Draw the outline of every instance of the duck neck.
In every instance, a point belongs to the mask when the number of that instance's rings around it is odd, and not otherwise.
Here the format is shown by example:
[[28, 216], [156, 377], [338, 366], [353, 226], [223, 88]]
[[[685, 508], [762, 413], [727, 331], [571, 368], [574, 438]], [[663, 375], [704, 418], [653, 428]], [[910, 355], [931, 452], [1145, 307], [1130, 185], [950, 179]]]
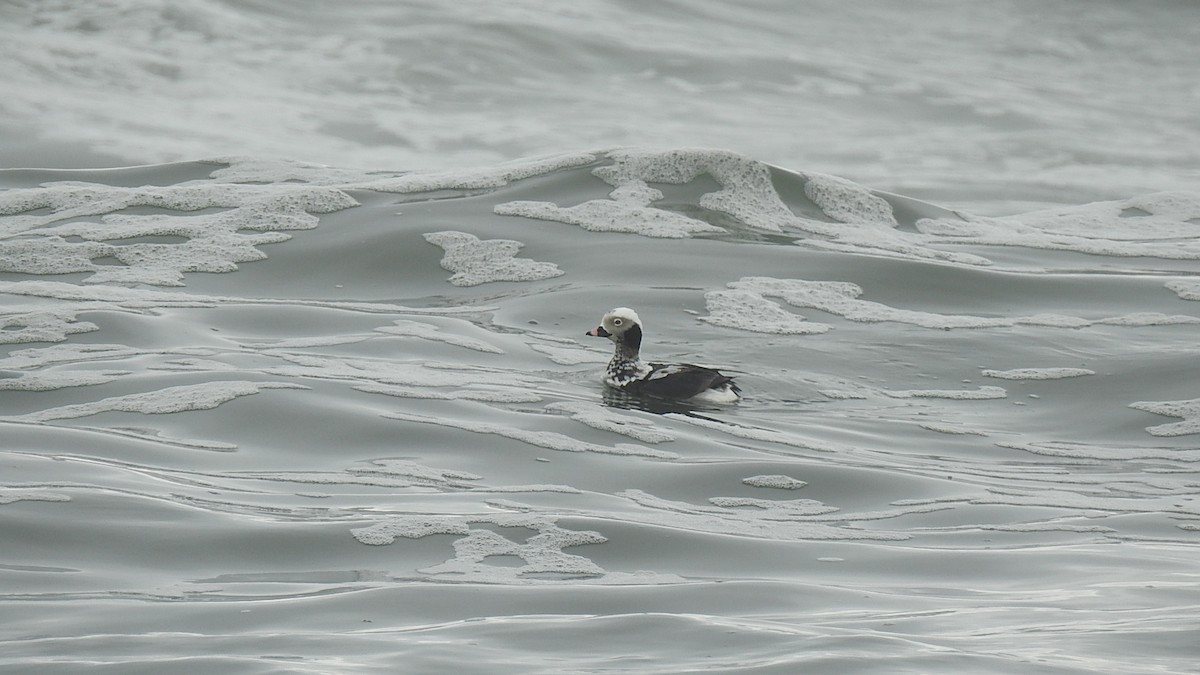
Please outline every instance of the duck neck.
[[613, 340], [615, 345], [615, 352], [607, 367], [607, 375], [608, 381], [616, 386], [622, 386], [641, 377], [647, 369], [640, 360], [639, 354], [642, 335], [640, 326], [635, 323]]
[[608, 364], [606, 371], [606, 381], [613, 386], [622, 387], [640, 378], [647, 369], [640, 360], [638, 350], [629, 348], [618, 343], [614, 355]]
[[640, 365], [640, 357], [638, 348], [629, 346], [621, 343], [617, 343], [614, 355], [609, 365], [615, 366], [627, 364], [635, 366]]
[[625, 362], [637, 365], [640, 363], [639, 356], [640, 347], [642, 339], [642, 331], [640, 325], [634, 323], [624, 332], [615, 341], [616, 348], [614, 358], [614, 362]]

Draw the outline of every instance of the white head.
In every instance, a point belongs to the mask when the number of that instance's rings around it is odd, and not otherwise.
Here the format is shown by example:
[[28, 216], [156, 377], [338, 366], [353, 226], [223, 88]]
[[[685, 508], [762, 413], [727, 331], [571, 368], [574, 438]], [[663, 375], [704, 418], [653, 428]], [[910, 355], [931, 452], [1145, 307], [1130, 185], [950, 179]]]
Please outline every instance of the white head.
[[623, 333], [634, 325], [642, 326], [640, 319], [635, 311], [626, 307], [619, 307], [609, 311], [603, 316], [601, 325], [605, 327], [609, 332], [616, 334]]
[[642, 333], [640, 318], [632, 309], [625, 307], [619, 307], [610, 311], [603, 316], [600, 326], [586, 333], [588, 335], [608, 338], [618, 345], [630, 350], [635, 354], [640, 348]]

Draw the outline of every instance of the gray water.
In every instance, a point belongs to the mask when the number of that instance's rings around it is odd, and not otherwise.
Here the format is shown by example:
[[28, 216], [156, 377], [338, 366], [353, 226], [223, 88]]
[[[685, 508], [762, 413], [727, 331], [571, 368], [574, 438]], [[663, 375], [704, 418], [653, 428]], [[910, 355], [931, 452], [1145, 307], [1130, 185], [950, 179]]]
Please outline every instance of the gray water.
[[[5, 47], [22, 67], [11, 69], [9, 153], [0, 184], [0, 668], [13, 672], [984, 672], [1194, 672], [1197, 659], [1200, 406], [1196, 372], [1200, 245], [1194, 119], [1181, 113], [1196, 94], [1183, 37], [1192, 5], [1157, 5], [1152, 13], [1121, 3], [956, 5], [926, 2], [902, 13], [882, 3], [788, 6], [659, 5], [641, 27], [622, 30], [633, 7], [606, 2], [567, 8], [361, 4], [348, 9], [215, 3], [6, 6], [32, 35]], [[583, 334], [615, 305], [635, 307], [645, 323], [648, 359], [705, 363], [735, 374], [746, 398], [729, 406], [666, 404], [618, 397], [599, 382], [611, 345]], [[427, 145], [329, 131], [331, 115], [352, 108]], [[985, 136], [1006, 152], [994, 163], [963, 150]], [[450, 104], [485, 92], [502, 115]], [[92, 122], [66, 90], [88, 81]], [[945, 86], [962, 108], [911, 83]], [[588, 102], [605, 81], [614, 109]], [[802, 112], [804, 133], [790, 133], [785, 112]], [[204, 54], [232, 74], [209, 80]], [[666, 149], [595, 149], [651, 142]], [[665, 41], [652, 29], [684, 24]]]

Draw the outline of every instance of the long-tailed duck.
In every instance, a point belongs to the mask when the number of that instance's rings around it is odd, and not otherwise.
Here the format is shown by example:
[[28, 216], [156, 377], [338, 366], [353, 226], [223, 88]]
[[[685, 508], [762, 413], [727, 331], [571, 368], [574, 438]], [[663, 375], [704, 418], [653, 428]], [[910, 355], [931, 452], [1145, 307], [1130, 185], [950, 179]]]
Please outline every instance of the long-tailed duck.
[[585, 334], [591, 336], [608, 338], [615, 343], [615, 354], [608, 364], [602, 381], [610, 387], [634, 394], [670, 399], [691, 399], [717, 403], [729, 403], [740, 399], [740, 390], [730, 377], [716, 370], [689, 364], [643, 363], [639, 356], [643, 332], [639, 317], [631, 308], [619, 307], [605, 314], [600, 325]]

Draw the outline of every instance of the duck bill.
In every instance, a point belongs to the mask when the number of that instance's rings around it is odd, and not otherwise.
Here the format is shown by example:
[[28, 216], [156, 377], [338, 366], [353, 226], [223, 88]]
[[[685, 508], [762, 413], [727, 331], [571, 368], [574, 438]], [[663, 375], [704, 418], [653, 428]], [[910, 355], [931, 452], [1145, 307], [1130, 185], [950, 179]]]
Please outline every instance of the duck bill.
[[586, 332], [585, 335], [606, 338], [611, 336], [611, 334], [601, 326], [597, 326], [597, 327], [591, 330]]

